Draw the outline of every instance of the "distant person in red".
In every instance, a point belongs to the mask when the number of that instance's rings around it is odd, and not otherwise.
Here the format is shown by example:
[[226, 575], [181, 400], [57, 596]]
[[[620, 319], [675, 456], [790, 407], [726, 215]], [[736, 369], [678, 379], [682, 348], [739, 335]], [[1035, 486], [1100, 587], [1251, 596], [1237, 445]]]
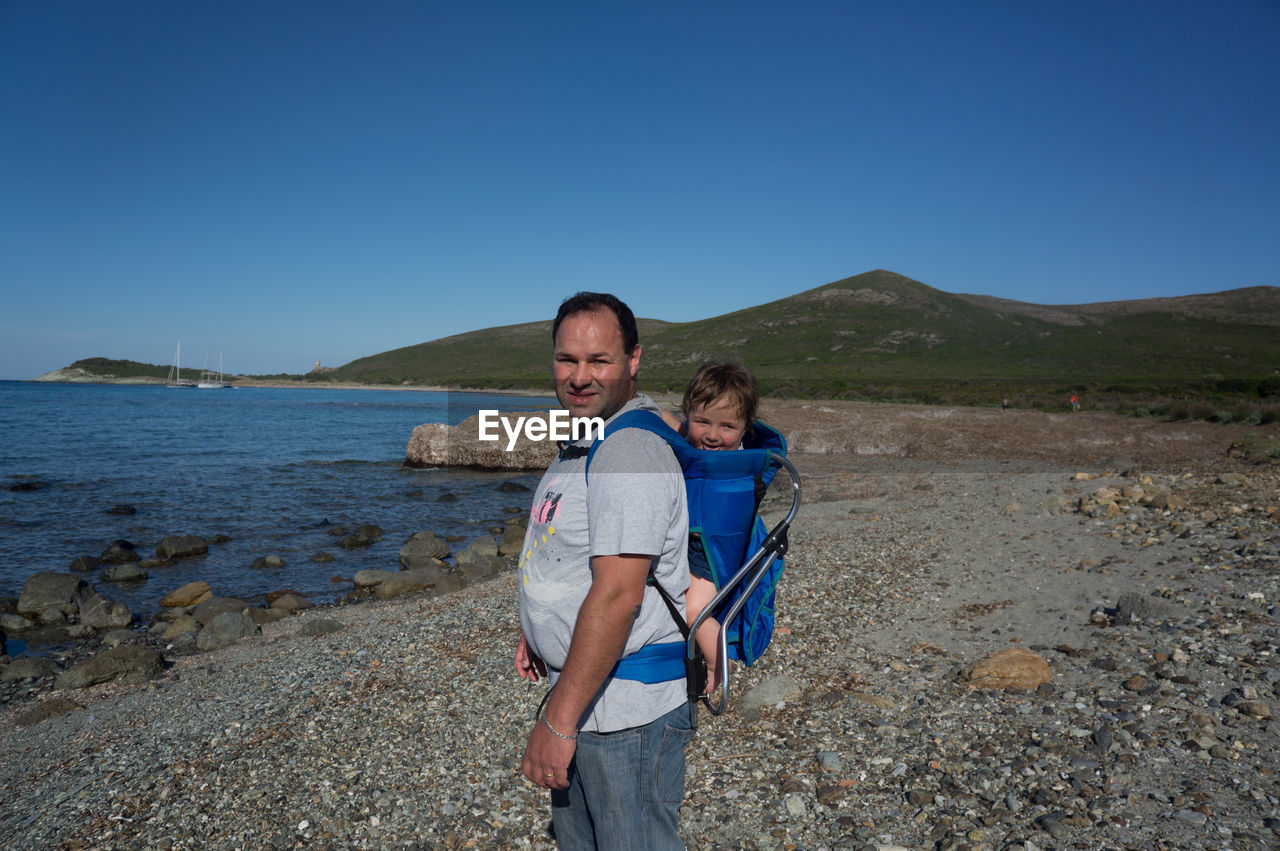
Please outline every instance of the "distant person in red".
[[1070, 402], [1072, 411], [1078, 411], [1080, 408], [1078, 394], [1073, 393], [1070, 398]]

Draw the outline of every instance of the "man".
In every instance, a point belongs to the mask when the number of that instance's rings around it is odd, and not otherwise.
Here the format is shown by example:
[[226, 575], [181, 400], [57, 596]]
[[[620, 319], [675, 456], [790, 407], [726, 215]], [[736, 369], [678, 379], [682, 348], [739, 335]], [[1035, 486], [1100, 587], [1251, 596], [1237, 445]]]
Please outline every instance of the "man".
[[[662, 849], [683, 847], [677, 829], [684, 784], [685, 748], [693, 733], [682, 665], [660, 683], [628, 678], [624, 657], [648, 654], [656, 645], [684, 644], [674, 619], [655, 588], [645, 585], [650, 574], [682, 608], [689, 579], [687, 556], [688, 524], [682, 473], [667, 443], [640, 429], [623, 429], [600, 443], [591, 461], [588, 487], [585, 452], [591, 438], [563, 448], [538, 485], [520, 563], [521, 636], [514, 657], [518, 674], [532, 682], [549, 673], [554, 684], [542, 715], [529, 734], [522, 767], [528, 780], [551, 790], [554, 832], [561, 848]], [[553, 325], [553, 375], [558, 402], [573, 416], [609, 418], [636, 407], [658, 410], [650, 398], [635, 392], [641, 352], [634, 317], [627, 305], [609, 294], [579, 293], [562, 304]]]

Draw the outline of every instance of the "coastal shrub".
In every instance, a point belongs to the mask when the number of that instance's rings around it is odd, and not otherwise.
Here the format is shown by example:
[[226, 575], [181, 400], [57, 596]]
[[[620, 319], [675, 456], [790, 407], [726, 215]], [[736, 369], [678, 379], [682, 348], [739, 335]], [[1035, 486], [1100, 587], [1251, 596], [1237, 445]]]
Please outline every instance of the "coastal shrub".
[[1280, 422], [1280, 405], [1271, 404], [1262, 406], [1259, 411], [1259, 424], [1265, 425], [1277, 422]]
[[1217, 405], [1206, 400], [1198, 400], [1189, 404], [1188, 411], [1188, 417], [1189, 419], [1213, 422], [1217, 420], [1219, 411]]
[[1263, 398], [1280, 397], [1280, 375], [1273, 375], [1265, 378], [1259, 383], [1256, 389], [1259, 396]]
[[1228, 409], [1228, 413], [1231, 418], [1230, 422], [1248, 423], [1257, 421], [1258, 417], [1256, 410], [1251, 404], [1240, 402], [1234, 404]]

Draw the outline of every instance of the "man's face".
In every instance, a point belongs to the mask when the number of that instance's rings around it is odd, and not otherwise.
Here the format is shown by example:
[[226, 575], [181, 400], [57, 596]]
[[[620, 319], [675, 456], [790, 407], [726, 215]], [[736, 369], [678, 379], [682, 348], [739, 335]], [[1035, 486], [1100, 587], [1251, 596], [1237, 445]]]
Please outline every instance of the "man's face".
[[562, 321], [554, 341], [553, 374], [557, 398], [572, 417], [601, 417], [606, 419], [618, 411], [635, 393], [635, 379], [639, 363], [641, 347], [637, 345], [632, 353], [625, 352], [621, 329], [612, 311], [604, 308], [570, 315]]

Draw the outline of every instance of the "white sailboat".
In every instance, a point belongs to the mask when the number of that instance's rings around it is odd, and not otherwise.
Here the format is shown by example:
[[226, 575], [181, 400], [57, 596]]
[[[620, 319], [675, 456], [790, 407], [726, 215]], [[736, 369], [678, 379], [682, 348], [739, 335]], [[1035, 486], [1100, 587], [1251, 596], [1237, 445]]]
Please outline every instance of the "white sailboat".
[[223, 371], [222, 356], [220, 352], [218, 370], [212, 373], [209, 368], [209, 358], [210, 354], [208, 351], [206, 355], [205, 365], [200, 378], [196, 386], [201, 389], [221, 389], [230, 388], [232, 385], [225, 381]]
[[166, 383], [166, 387], [175, 389], [184, 388], [193, 388], [197, 385], [192, 380], [181, 377], [180, 366], [180, 353], [181, 345], [179, 341], [175, 355], [174, 361], [170, 369]]

